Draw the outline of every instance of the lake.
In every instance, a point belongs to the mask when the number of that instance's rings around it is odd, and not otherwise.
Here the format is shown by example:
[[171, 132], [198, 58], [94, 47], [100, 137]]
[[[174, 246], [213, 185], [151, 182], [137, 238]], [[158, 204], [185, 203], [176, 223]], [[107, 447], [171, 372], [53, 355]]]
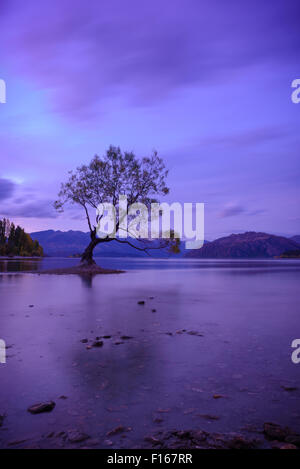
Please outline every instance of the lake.
[[[178, 429], [203, 429], [210, 432], [240, 432], [255, 426], [258, 434], [264, 422], [276, 422], [300, 432], [300, 366], [291, 362], [291, 342], [300, 336], [300, 260], [174, 260], [111, 258], [98, 260], [101, 267], [125, 269], [126, 273], [96, 276], [92, 279], [75, 275], [39, 275], [29, 272], [78, 264], [78, 259], [45, 258], [41, 260], [0, 260], [0, 338], [6, 342], [6, 364], [0, 364], [0, 415], [5, 415], [0, 431], [0, 447], [63, 447], [67, 445], [63, 435], [70, 430], [87, 434], [97, 447], [131, 448], [144, 446], [146, 437], [161, 430]], [[30, 405], [51, 400], [57, 404], [52, 412], [32, 416], [27, 410]], [[91, 347], [96, 340], [103, 341], [103, 347]]]

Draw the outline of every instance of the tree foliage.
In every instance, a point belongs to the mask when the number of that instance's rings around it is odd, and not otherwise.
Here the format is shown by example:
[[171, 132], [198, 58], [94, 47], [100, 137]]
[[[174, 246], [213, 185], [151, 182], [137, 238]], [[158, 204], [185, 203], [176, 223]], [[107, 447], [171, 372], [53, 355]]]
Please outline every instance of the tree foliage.
[[5, 218], [0, 221], [0, 255], [5, 256], [23, 256], [27, 257], [32, 256], [43, 256], [43, 250], [38, 241], [34, 241], [20, 226], [15, 227], [14, 223], [11, 222]]

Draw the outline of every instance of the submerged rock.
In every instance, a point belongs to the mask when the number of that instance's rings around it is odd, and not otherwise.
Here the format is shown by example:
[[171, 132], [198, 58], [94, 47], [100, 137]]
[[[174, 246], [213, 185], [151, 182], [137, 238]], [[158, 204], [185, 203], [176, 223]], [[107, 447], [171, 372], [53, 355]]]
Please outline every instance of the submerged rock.
[[216, 415], [206, 414], [199, 414], [199, 416], [207, 420], [219, 420], [220, 418], [220, 417]]
[[300, 447], [300, 434], [295, 434], [297, 433], [289, 435], [285, 438], [285, 442], [295, 445], [299, 447]]
[[283, 390], [290, 392], [299, 390], [298, 389], [298, 387], [294, 386], [288, 386], [282, 385], [284, 386], [281, 386]]
[[27, 408], [29, 409], [26, 410], [32, 414], [36, 414], [45, 412], [49, 412], [53, 410], [55, 406], [56, 405], [54, 401], [50, 401], [48, 402], [35, 404]]
[[112, 431], [107, 432], [106, 436], [111, 436], [119, 434], [125, 432], [131, 431], [131, 427], [127, 427], [120, 425], [111, 430]]
[[237, 435], [227, 442], [226, 446], [230, 449], [252, 449], [256, 447], [257, 445], [257, 440], [253, 439], [248, 439], [240, 435]]
[[287, 436], [291, 433], [290, 429], [287, 427], [283, 427], [275, 423], [269, 422], [265, 422], [264, 425], [263, 429], [264, 433], [269, 439], [273, 440], [284, 441]]
[[145, 303], [145, 301], [143, 300], [141, 300], [137, 302], [139, 305], [144, 305]]
[[84, 433], [78, 432], [79, 431], [75, 431], [71, 430], [73, 431], [68, 432], [68, 441], [72, 443], [79, 443], [84, 441], [90, 438], [90, 436]]
[[93, 342], [92, 346], [95, 347], [102, 347], [103, 345], [103, 341], [102, 341], [97, 340]]
[[279, 448], [282, 449], [287, 449], [289, 450], [294, 449], [298, 449], [297, 446], [296, 446], [292, 444], [286, 444], [288, 443], [284, 444]]
[[257, 448], [260, 442], [255, 439], [251, 439], [239, 434], [227, 434], [211, 433], [201, 430], [174, 430], [172, 431], [162, 431], [146, 437], [145, 441], [149, 443], [153, 447], [158, 447], [162, 449], [172, 448], [177, 449], [197, 448], [206, 449], [248, 449]]

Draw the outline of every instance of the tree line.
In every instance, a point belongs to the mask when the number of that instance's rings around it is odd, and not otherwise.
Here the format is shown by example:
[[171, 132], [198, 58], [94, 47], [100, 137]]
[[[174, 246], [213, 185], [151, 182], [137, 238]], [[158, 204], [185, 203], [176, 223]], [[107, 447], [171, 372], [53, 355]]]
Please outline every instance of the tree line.
[[24, 229], [19, 226], [15, 226], [14, 223], [5, 218], [0, 221], [0, 256], [22, 256], [26, 257], [31, 256], [36, 256], [40, 257], [43, 256], [43, 248], [39, 245], [38, 241], [33, 241], [29, 234], [24, 231]]

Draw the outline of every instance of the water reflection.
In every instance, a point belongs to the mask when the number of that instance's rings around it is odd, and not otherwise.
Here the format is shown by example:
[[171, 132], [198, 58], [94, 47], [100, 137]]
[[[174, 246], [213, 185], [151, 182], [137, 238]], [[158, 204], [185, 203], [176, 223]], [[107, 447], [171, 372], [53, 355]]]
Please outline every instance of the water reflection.
[[[204, 270], [221, 269], [239, 273], [243, 271], [247, 273], [251, 270], [254, 274], [255, 268], [259, 274], [264, 268], [267, 272], [271, 269], [279, 272], [280, 269], [289, 269], [299, 270], [300, 266], [300, 261], [291, 259], [261, 259], [257, 260], [239, 259], [186, 259], [182, 258], [178, 259], [175, 257], [171, 259], [117, 258], [105, 258], [96, 258], [97, 264], [104, 268], [131, 270], [167, 270], [171, 269], [182, 270]], [[0, 259], [0, 273], [11, 272], [33, 272], [51, 269], [71, 267], [78, 265], [79, 260], [70, 258], [40, 258], [35, 259]], [[82, 281], [88, 287], [92, 285], [92, 280], [88, 278], [83, 278]]]
[[82, 286], [86, 288], [92, 288], [93, 282], [93, 275], [79, 275], [80, 278], [82, 283]]
[[14, 260], [7, 259], [3, 260], [0, 260], [0, 272], [17, 272], [38, 271], [40, 268], [40, 260]]
[[[0, 335], [10, 347], [8, 351], [7, 366], [0, 367], [0, 412], [8, 414], [7, 429], [0, 428], [0, 447], [17, 438], [24, 439], [29, 433], [38, 436], [70, 429], [80, 430], [104, 442], [107, 438], [107, 432], [120, 425], [133, 427], [124, 440], [114, 439], [114, 443], [130, 447], [143, 443], [145, 435], [152, 434], [154, 425], [163, 429], [196, 427], [216, 431], [238, 431], [246, 424], [277, 421], [298, 431], [299, 392], [287, 393], [281, 385], [295, 386], [299, 380], [299, 369], [291, 361], [291, 343], [299, 327], [299, 261], [171, 261], [139, 262], [122, 259], [115, 259], [127, 272], [121, 275], [100, 275], [92, 278], [75, 275], [20, 275], [21, 267], [26, 271], [41, 268], [62, 267], [66, 259], [45, 259], [40, 262], [25, 260], [13, 274], [11, 267], [8, 275], [0, 275], [0, 296], [1, 300]], [[39, 418], [31, 417], [26, 410], [29, 405], [48, 400], [56, 401], [56, 410]], [[217, 415], [218, 420], [209, 423], [198, 416], [204, 414]], [[97, 336], [103, 340], [103, 347], [92, 347]], [[212, 399], [213, 394], [227, 396], [222, 399]], [[164, 266], [162, 272], [155, 266]], [[164, 422], [156, 424], [157, 417]], [[113, 261], [106, 259], [108, 267]]]

